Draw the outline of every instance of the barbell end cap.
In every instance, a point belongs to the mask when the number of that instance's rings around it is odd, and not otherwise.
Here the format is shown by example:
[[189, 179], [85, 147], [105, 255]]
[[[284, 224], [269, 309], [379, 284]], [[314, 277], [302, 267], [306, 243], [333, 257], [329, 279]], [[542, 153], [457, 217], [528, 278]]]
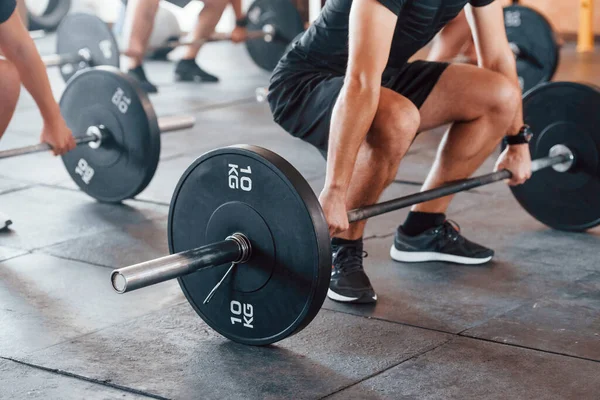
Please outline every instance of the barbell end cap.
[[89, 126], [86, 132], [86, 135], [91, 136], [95, 138], [95, 140], [88, 143], [89, 147], [93, 149], [98, 149], [102, 144], [103, 138], [103, 134], [100, 127], [96, 126]]
[[274, 25], [270, 24], [265, 24], [262, 28], [262, 30], [265, 35], [269, 35], [273, 36], [276, 32]]
[[113, 288], [118, 294], [122, 294], [126, 292], [127, 290], [127, 281], [123, 275], [118, 271], [113, 271], [111, 274], [111, 283]]
[[576, 161], [576, 157], [573, 151], [567, 146], [563, 144], [557, 144], [552, 147], [549, 151], [549, 156], [554, 157], [564, 155], [568, 156], [568, 158], [565, 162], [553, 165], [552, 168], [557, 172], [563, 173], [568, 171], [572, 169]]

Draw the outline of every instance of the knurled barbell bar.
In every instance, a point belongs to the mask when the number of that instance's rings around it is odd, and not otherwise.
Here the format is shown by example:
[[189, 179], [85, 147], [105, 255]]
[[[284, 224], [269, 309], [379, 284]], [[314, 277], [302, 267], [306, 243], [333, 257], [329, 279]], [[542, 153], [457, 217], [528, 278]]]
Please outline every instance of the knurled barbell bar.
[[[227, 338], [244, 344], [259, 345], [274, 343], [300, 331], [316, 316], [325, 298], [331, 273], [331, 252], [328, 226], [317, 198], [308, 183], [293, 166], [274, 153], [258, 147], [241, 145], [211, 151], [198, 158], [183, 174], [174, 192], [168, 218], [168, 239], [171, 255], [113, 271], [110, 283], [119, 294], [176, 278], [190, 304], [208, 325]], [[537, 134], [530, 144], [535, 174], [525, 184], [511, 188], [516, 198], [531, 215], [550, 227], [566, 230], [584, 230], [600, 224], [600, 210], [596, 204], [600, 194], [599, 163], [600, 127], [600, 90], [590, 86], [562, 82], [543, 85], [531, 91], [524, 99], [525, 120]], [[348, 218], [353, 222], [510, 178], [511, 172], [503, 170], [411, 195], [349, 211]]]
[[[165, 117], [158, 118], [147, 96], [132, 78], [118, 70], [111, 67], [95, 67], [80, 72], [71, 79], [62, 95], [60, 102], [61, 113], [76, 139], [77, 147], [62, 156], [63, 162], [74, 182], [86, 193], [97, 200], [107, 202], [118, 202], [136, 196], [150, 183], [159, 161], [160, 149], [160, 134], [190, 128], [195, 124], [195, 117], [186, 115]], [[50, 150], [49, 144], [42, 143], [35, 145], [0, 151], [0, 159]]]
[[[80, 70], [96, 66], [111, 66], [118, 68], [120, 64], [120, 52], [115, 37], [107, 25], [99, 18], [90, 14], [77, 13], [66, 16], [57, 30], [57, 53], [41, 57], [47, 67], [60, 66], [60, 72], [64, 80], [68, 81], [74, 74]], [[301, 19], [295, 7], [288, 0], [258, 0], [248, 9], [248, 39], [245, 43], [249, 53], [254, 62], [261, 67], [269, 70], [273, 69], [290, 41], [298, 32], [302, 31]], [[150, 51], [208, 42], [232, 40], [230, 35], [216, 33], [209, 39], [197, 41], [170, 41]]]

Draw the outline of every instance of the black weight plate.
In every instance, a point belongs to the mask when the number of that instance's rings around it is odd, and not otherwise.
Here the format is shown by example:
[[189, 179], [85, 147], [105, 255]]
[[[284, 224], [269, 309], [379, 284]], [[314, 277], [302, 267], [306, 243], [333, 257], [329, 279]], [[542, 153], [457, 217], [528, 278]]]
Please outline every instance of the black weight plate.
[[68, 13], [71, 7], [71, 0], [47, 0], [46, 8], [41, 15], [28, 11], [28, 15], [30, 23], [29, 26], [30, 30], [39, 30], [52, 31], [57, 28], [63, 19]]
[[142, 191], [150, 182], [158, 165], [160, 149], [160, 133], [155, 113], [147, 96], [132, 78], [112, 67], [96, 67], [80, 72], [73, 77], [67, 86], [60, 100], [61, 113], [75, 136], [85, 135], [89, 126], [103, 125], [112, 133], [112, 139], [103, 142], [101, 148], [95, 149], [86, 144], [80, 145], [62, 157], [64, 164], [72, 178], [82, 190], [97, 200], [107, 202], [118, 202], [133, 197]]
[[120, 54], [118, 46], [114, 36], [107, 25], [99, 18], [93, 15], [84, 13], [75, 13], [69, 15], [63, 19], [57, 30], [57, 54], [77, 54], [80, 50], [87, 49], [91, 55], [91, 60], [89, 64], [87, 62], [71, 63], [64, 64], [60, 68], [61, 74], [66, 83], [77, 71], [90, 67], [107, 65], [108, 66], [119, 67]]
[[207, 296], [224, 275], [229, 265], [201, 270], [178, 279], [182, 290], [195, 311], [217, 332], [234, 341], [251, 345], [264, 345], [274, 343], [300, 331], [316, 316], [325, 298], [331, 273], [331, 259], [328, 228], [318, 201], [311, 188], [298, 171], [283, 159], [270, 151], [254, 146], [236, 146], [216, 150], [205, 154], [192, 163], [179, 181], [171, 202], [168, 227], [168, 240], [171, 254], [221, 240], [236, 232], [246, 234], [252, 244], [252, 256], [249, 262], [235, 267], [207, 305], [202, 304]]
[[249, 53], [254, 62], [260, 67], [268, 71], [272, 71], [275, 67], [285, 52], [288, 45], [296, 36], [304, 30], [301, 16], [293, 4], [288, 0], [256, 0], [249, 8], [247, 13], [248, 21], [247, 29], [250, 31], [261, 31], [264, 25], [269, 24], [274, 26], [277, 33], [275, 38], [272, 42], [267, 42], [262, 39], [255, 39], [246, 41], [246, 46]]
[[552, 27], [545, 17], [531, 8], [517, 5], [504, 8], [504, 20], [508, 41], [518, 47], [522, 54], [517, 57], [517, 69], [521, 86], [524, 93], [541, 83], [550, 81], [555, 74], [559, 61], [559, 47]]
[[523, 185], [510, 188], [519, 202], [533, 217], [552, 228], [570, 231], [581, 231], [600, 225], [600, 208], [597, 203], [600, 198], [599, 160], [600, 138], [600, 91], [596, 88], [583, 84], [564, 82], [553, 82], [538, 87], [526, 94], [523, 101], [525, 121], [534, 130], [534, 136], [530, 144], [532, 159], [547, 157], [551, 147], [557, 144], [564, 144], [576, 154], [576, 163], [570, 171], [561, 173], [549, 168], [538, 171]]

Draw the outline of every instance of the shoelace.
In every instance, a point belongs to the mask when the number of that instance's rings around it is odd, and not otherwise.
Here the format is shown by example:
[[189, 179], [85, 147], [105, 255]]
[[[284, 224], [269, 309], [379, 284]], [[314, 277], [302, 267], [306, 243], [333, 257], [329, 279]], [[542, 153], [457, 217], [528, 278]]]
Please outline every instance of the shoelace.
[[444, 223], [439, 229], [438, 232], [442, 232], [444, 238], [450, 241], [455, 241], [461, 238], [460, 232], [461, 230], [460, 225], [456, 221], [447, 219]]
[[342, 246], [336, 253], [334, 262], [335, 268], [339, 273], [347, 275], [355, 272], [363, 270], [363, 259], [368, 257], [368, 253], [363, 250], [359, 250], [353, 247], [348, 247]]

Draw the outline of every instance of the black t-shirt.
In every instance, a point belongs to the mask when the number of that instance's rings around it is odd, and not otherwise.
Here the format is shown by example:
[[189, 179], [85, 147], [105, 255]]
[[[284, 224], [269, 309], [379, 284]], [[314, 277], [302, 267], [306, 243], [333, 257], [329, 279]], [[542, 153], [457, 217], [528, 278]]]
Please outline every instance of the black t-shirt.
[[[391, 48], [388, 66], [399, 66], [403, 64], [434, 37], [447, 23], [457, 16], [468, 2], [475, 7], [486, 6], [495, 0], [377, 0], [398, 17]], [[348, 60], [348, 47], [349, 15], [353, 0], [327, 0], [318, 18], [309, 28], [293, 51], [314, 65], [318, 65], [341, 73], [345, 73]]]
[[16, 7], [16, 0], [0, 0], [0, 23], [3, 23], [8, 20], [13, 13]]

